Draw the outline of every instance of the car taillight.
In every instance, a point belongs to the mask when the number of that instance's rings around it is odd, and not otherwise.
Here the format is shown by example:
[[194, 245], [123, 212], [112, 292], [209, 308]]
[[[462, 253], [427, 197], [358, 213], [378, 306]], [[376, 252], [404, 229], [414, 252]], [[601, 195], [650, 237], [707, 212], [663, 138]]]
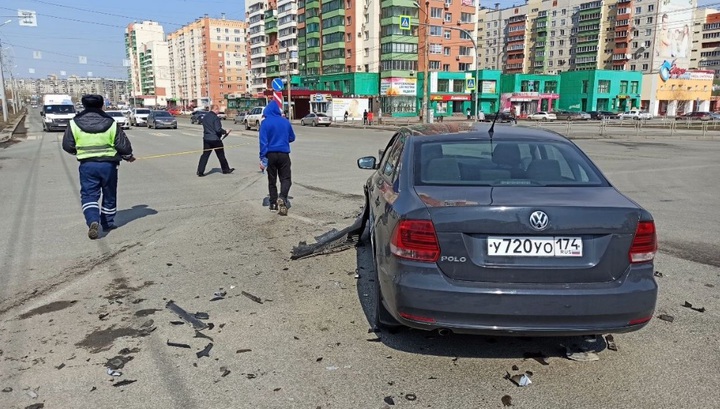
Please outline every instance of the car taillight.
[[653, 221], [640, 221], [638, 224], [629, 253], [630, 263], [638, 263], [652, 261], [657, 250], [657, 241], [655, 225]]
[[395, 256], [406, 259], [423, 262], [436, 262], [440, 254], [440, 250], [435, 230], [432, 221], [424, 220], [401, 220], [396, 227], [391, 242], [391, 251]]

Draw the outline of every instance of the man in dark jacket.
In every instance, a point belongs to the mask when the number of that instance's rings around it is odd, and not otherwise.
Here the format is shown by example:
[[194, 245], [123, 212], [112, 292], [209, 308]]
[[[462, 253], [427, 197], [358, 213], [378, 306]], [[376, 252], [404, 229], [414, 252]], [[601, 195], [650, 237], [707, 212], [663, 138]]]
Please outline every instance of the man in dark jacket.
[[[104, 102], [102, 95], [87, 95], [82, 97], [82, 103], [85, 109], [71, 120], [64, 134], [62, 146], [65, 151], [75, 156], [80, 163], [79, 170], [82, 209], [88, 228], [88, 238], [98, 239], [100, 224], [105, 232], [116, 228], [114, 221], [116, 210], [118, 168], [121, 160], [134, 161], [131, 143], [112, 117], [105, 113], [102, 109]], [[102, 205], [98, 205], [102, 193]]]
[[[288, 214], [288, 196], [291, 185], [291, 176], [290, 145], [296, 138], [289, 120], [282, 117], [278, 103], [272, 102], [263, 110], [264, 119], [260, 127], [259, 134], [261, 169], [267, 169], [269, 184], [270, 210], [275, 211], [284, 216]], [[279, 176], [281, 188], [278, 197], [277, 182]]]
[[203, 131], [203, 152], [200, 159], [197, 170], [197, 176], [201, 177], [205, 175], [205, 170], [210, 154], [214, 149], [220, 163], [223, 175], [232, 173], [235, 169], [229, 167], [224, 152], [224, 146], [222, 140], [230, 131], [223, 130], [221, 121], [217, 114], [221, 111], [218, 105], [212, 105], [211, 111], [206, 114], [202, 119]]

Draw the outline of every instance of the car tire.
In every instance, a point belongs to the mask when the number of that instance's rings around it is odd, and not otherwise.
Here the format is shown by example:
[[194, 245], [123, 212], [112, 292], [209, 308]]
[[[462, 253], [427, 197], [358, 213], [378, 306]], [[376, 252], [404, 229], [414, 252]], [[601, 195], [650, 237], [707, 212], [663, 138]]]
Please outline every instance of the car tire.
[[255, 124], [256, 127], [259, 132], [260, 125], [260, 122], [258, 121], [256, 121]]
[[317, 122], [315, 121], [313, 121], [312, 124], [313, 127], [317, 127]]
[[545, 117], [543, 118], [542, 119], [543, 122], [547, 122], [548, 120], [549, 119]]
[[248, 120], [244, 121], [245, 129], [246, 130], [250, 130], [250, 127], [248, 121], [246, 121]]
[[329, 124], [324, 125], [327, 127], [328, 127], [331, 125]]
[[305, 124], [303, 120], [301, 120], [300, 124], [302, 125], [300, 126], [305, 126]]

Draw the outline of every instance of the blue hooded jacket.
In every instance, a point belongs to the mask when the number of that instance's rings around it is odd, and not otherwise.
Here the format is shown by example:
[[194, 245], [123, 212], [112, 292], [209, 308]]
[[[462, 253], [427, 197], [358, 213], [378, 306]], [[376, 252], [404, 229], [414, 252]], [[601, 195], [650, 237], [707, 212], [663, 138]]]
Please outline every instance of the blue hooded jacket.
[[278, 103], [272, 102], [263, 110], [264, 119], [261, 124], [259, 132], [260, 156], [261, 160], [266, 159], [268, 152], [290, 153], [290, 145], [295, 139], [295, 135], [290, 122], [282, 116]]

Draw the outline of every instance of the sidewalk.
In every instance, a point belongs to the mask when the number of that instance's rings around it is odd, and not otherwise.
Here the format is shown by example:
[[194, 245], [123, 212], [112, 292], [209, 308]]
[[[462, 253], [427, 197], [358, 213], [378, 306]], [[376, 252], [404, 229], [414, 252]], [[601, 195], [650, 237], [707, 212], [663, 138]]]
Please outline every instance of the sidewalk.
[[[374, 120], [372, 125], [363, 125], [362, 120], [349, 120], [345, 122], [341, 120], [337, 121], [333, 121], [331, 127], [374, 130], [395, 130], [400, 127], [423, 124], [418, 116], [412, 116], [410, 117], [385, 117], [380, 120], [382, 121]], [[447, 116], [440, 122], [436, 116], [434, 123], [452, 122], [455, 123], [468, 121], [465, 116]], [[300, 120], [296, 119], [291, 121], [294, 126], [300, 126]]]

